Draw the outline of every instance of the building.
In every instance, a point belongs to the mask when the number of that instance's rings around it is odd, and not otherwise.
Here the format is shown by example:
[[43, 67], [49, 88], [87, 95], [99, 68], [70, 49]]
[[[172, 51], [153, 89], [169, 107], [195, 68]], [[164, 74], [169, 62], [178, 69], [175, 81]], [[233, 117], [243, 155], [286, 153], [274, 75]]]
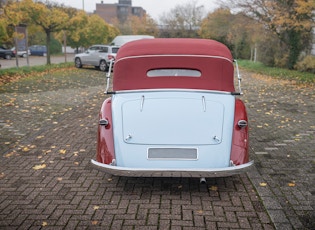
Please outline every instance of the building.
[[128, 16], [132, 15], [137, 16], [141, 18], [141, 17], [145, 16], [146, 12], [142, 7], [133, 7], [132, 4], [132, 0], [119, 0], [118, 3], [112, 4], [107, 4], [102, 1], [100, 2], [102, 3], [97, 3], [96, 6], [95, 14], [99, 15], [102, 18], [108, 23], [112, 23], [114, 19], [118, 19], [121, 23], [125, 22], [127, 20]]

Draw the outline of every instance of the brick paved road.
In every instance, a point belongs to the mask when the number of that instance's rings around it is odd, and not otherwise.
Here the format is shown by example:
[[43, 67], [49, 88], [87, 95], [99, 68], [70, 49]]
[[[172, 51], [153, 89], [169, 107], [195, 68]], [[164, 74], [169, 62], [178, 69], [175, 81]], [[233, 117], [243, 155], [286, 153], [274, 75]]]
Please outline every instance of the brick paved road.
[[251, 143], [252, 157], [256, 162], [257, 171], [253, 173], [249, 173], [249, 177], [257, 190], [277, 229], [315, 229], [315, 200], [314, 198], [315, 190], [315, 96], [314, 87], [298, 87], [285, 81], [273, 80], [267, 77], [245, 75], [244, 79], [245, 97], [247, 104], [250, 117], [251, 131]]
[[[99, 71], [81, 70], [81, 74], [88, 76], [91, 83], [78, 84], [72, 88], [53, 89], [49, 88], [38, 89], [32, 88], [26, 93], [25, 88], [20, 93], [21, 85], [13, 85], [11, 92], [4, 93], [0, 90], [1, 113], [0, 122], [1, 131], [0, 192], [0, 229], [163, 229], [275, 229], [310, 229], [315, 219], [311, 219], [314, 189], [311, 185], [314, 181], [314, 112], [314, 89], [296, 89], [291, 86], [282, 86], [277, 82], [245, 75], [244, 84], [249, 113], [251, 117], [251, 155], [256, 161], [256, 167], [251, 173], [225, 178], [208, 179], [206, 184], [199, 184], [199, 179], [175, 178], [132, 178], [114, 177], [90, 168], [89, 159], [94, 156], [97, 119], [97, 113], [103, 99], [103, 80]], [[55, 84], [54, 79], [49, 79], [46, 83]]]

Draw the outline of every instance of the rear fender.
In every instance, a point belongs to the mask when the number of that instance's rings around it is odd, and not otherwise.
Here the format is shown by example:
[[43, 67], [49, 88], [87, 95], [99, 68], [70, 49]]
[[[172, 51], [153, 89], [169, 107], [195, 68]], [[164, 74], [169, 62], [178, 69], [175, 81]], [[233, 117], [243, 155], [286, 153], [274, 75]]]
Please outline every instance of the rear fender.
[[248, 125], [246, 127], [239, 127], [238, 123], [241, 119], [242, 120], [246, 121], [248, 123], [246, 108], [242, 100], [236, 98], [235, 105], [234, 123], [233, 128], [233, 136], [231, 154], [231, 162], [232, 160], [234, 165], [239, 165], [244, 164], [249, 162], [249, 153], [248, 148], [249, 144], [248, 137], [249, 137], [248, 132]]
[[101, 163], [106, 164], [112, 164], [114, 163], [115, 155], [114, 147], [113, 134], [112, 111], [111, 106], [111, 98], [108, 98], [103, 102], [99, 116], [100, 121], [99, 124], [98, 128], [97, 147], [97, 151], [96, 160]]

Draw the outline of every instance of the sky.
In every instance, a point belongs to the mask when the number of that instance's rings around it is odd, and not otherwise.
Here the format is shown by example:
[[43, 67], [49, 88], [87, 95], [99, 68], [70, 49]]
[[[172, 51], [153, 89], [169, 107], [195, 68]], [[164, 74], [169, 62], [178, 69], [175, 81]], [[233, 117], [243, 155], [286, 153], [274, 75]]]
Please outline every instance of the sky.
[[[139, 6], [143, 8], [152, 18], [158, 21], [161, 16], [177, 6], [178, 5], [183, 5], [193, 1], [191, 0], [132, 0], [132, 6]], [[64, 4], [64, 5], [80, 9], [83, 9], [83, 2], [84, 4], [84, 10], [88, 12], [93, 12], [96, 7], [96, 3], [101, 3], [101, 0], [52, 0], [52, 1]], [[203, 5], [206, 13], [212, 11], [219, 6], [212, 0], [195, 0], [198, 6]], [[118, 0], [103, 0], [104, 3], [109, 4], [118, 3]]]

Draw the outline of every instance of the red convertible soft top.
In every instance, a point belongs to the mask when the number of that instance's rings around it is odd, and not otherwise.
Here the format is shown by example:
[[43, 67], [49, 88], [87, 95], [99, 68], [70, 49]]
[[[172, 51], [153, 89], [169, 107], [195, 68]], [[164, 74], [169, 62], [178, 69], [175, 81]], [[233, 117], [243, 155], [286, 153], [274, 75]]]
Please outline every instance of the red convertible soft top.
[[127, 90], [150, 89], [166, 89], [164, 88], [187, 89], [214, 90], [231, 92], [235, 92], [233, 80], [234, 74], [233, 58], [228, 48], [223, 44], [213, 40], [201, 39], [188, 39], [163, 38], [159, 39], [144, 39], [130, 42], [122, 46], [119, 50], [116, 57], [113, 81], [113, 91]]

